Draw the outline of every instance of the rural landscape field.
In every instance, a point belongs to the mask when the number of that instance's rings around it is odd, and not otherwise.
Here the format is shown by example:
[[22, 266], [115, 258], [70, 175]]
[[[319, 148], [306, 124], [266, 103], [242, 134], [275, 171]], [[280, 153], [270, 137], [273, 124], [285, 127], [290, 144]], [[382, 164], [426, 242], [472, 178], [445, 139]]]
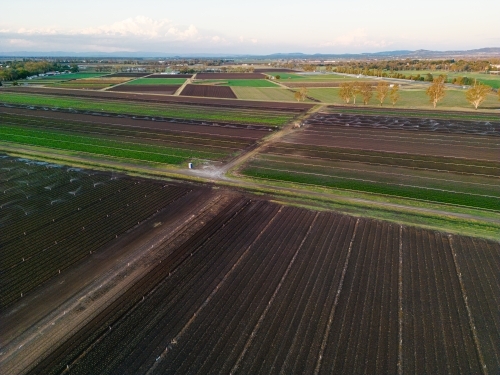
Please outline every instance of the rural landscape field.
[[22, 13], [5, 3], [0, 28], [0, 374], [149, 374], [500, 374], [500, 52], [497, 28], [496, 5], [461, 28], [450, 16], [451, 2], [436, 3], [425, 19], [415, 16], [417, 5], [361, 2], [342, 6], [320, 1], [311, 4], [241, 3], [169, 3], [168, 7], [149, 0], [140, 3], [88, 2], [83, 6], [46, 1], [27, 4]]

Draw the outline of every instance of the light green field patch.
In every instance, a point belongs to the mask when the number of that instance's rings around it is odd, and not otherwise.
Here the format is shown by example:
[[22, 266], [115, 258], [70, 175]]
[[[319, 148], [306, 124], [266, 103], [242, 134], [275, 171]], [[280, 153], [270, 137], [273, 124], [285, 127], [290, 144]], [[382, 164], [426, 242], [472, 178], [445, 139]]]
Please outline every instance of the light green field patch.
[[278, 75], [280, 76], [280, 80], [289, 80], [304, 79], [304, 77], [300, 75], [294, 74], [296, 73], [278, 72], [274, 72], [270, 73], [267, 73], [267, 75], [276, 77]]
[[227, 80], [199, 80], [194, 83], [201, 84], [214, 84], [222, 86], [239, 87], [277, 87], [277, 85], [267, 80], [261, 79], [231, 79]]
[[[297, 101], [294, 97], [294, 92], [281, 88], [266, 88], [244, 87], [234, 87], [233, 89], [238, 99], [250, 100], [275, 101]], [[306, 99], [306, 102], [310, 102], [310, 101]]]
[[140, 78], [135, 80], [126, 83], [126, 85], [181, 85], [185, 83], [186, 79], [184, 78]]
[[79, 79], [91, 78], [100, 77], [108, 74], [110, 73], [72, 73], [68, 74], [63, 74], [52, 76], [45, 76], [29, 80], [23, 80], [23, 82], [33, 82], [33, 83], [41, 81], [63, 81]]
[[[433, 109], [425, 90], [415, 90], [409, 89], [400, 91], [400, 98], [394, 107], [421, 108]], [[442, 108], [460, 110], [473, 109], [472, 105], [466, 100], [464, 89], [447, 89], [445, 98], [438, 103], [437, 107]], [[309, 88], [309, 96], [326, 103], [339, 104], [345, 104], [338, 95], [339, 88]], [[496, 109], [500, 108], [500, 104], [495, 94], [490, 94], [483, 104], [478, 109]], [[370, 107], [378, 104], [374, 92], [373, 96], [369, 103]], [[391, 106], [389, 97], [385, 99], [384, 106]], [[359, 94], [356, 104], [363, 106], [361, 97]]]

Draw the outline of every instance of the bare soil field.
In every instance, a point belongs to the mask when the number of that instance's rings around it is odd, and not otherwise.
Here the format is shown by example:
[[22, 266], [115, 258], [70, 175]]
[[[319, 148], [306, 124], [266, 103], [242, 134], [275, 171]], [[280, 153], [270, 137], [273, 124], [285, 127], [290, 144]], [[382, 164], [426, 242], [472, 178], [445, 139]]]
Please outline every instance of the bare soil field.
[[249, 108], [303, 112], [309, 110], [313, 105], [304, 103], [286, 103], [259, 101], [241, 100], [226, 100], [218, 98], [208, 98], [181, 96], [163, 96], [143, 94], [123, 93], [119, 93], [107, 91], [98, 91], [88, 92], [84, 90], [75, 90], [51, 88], [27, 87], [19, 87], [14, 89], [2, 89], [2, 91], [9, 92], [21, 92], [45, 95], [91, 98], [110, 100], [128, 100], [136, 102], [161, 103], [173, 103], [199, 105], [205, 105], [223, 107]]
[[230, 79], [264, 79], [265, 75], [258, 73], [199, 73], [196, 75], [196, 79], [200, 80], [207, 79], [223, 79], [221, 80]]
[[[56, 374], [65, 371], [78, 374], [148, 373], [152, 374], [233, 373], [422, 373], [471, 373], [494, 372], [500, 367], [498, 345], [499, 329], [494, 320], [499, 311], [495, 301], [500, 292], [500, 284], [495, 271], [500, 263], [500, 247], [498, 243], [450, 235], [377, 221], [283, 206], [252, 198], [235, 197], [226, 203], [193, 234], [167, 252], [110, 303], [105, 305], [84, 325], [67, 333], [59, 343], [38, 357], [25, 358], [21, 347], [9, 355], [24, 361], [29, 373]], [[473, 280], [476, 274], [483, 275], [479, 284]], [[66, 330], [62, 319], [59, 330]], [[2, 357], [3, 365], [12, 363]]]
[[113, 87], [106, 91], [127, 92], [148, 93], [153, 94], [173, 95], [182, 85], [118, 85], [120, 86]]
[[201, 85], [197, 85], [187, 84], [180, 94], [182, 96], [191, 96], [206, 97], [229, 98], [235, 99], [237, 98], [230, 86], [215, 86]]

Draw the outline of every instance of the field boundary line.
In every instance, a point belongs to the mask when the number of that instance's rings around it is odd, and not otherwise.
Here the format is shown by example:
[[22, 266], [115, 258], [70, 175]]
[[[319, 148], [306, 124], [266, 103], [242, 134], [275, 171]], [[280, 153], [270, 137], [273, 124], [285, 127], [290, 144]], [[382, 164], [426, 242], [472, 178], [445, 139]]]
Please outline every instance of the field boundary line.
[[255, 336], [272, 305], [283, 284], [291, 269], [303, 245], [308, 238], [310, 233], [320, 214], [321, 213], [317, 212], [314, 217], [303, 239], [295, 252], [295, 253], [290, 261], [288, 266], [280, 280], [280, 281], [276, 288], [267, 305], [256, 324], [236, 362], [230, 371], [230, 374], [233, 375], [238, 369]]
[[332, 308], [329, 317], [326, 329], [323, 338], [319, 353], [318, 354], [317, 360], [314, 372], [315, 375], [319, 374], [320, 368], [321, 368], [322, 358], [324, 354], [331, 329], [335, 312], [340, 296], [350, 257], [352, 249], [355, 239], [357, 232], [357, 230], [360, 219], [358, 218], [356, 221], [353, 232], [353, 234], [350, 241], [346, 258], [342, 272], [341, 277]]
[[224, 276], [204, 302], [202, 304], [195, 312], [188, 322], [184, 326], [179, 332], [171, 341], [170, 345], [162, 352], [153, 365], [146, 373], [146, 375], [152, 374], [158, 365], [165, 357], [171, 349], [171, 345], [174, 345], [179, 342], [180, 339], [185, 332], [191, 325], [204, 308], [205, 308], [219, 290], [220, 288], [232, 274], [237, 267], [243, 260], [246, 256], [251, 248], [252, 248], [253, 244], [257, 242], [266, 231], [282, 210], [283, 206], [282, 205], [279, 209], [269, 221], [256, 238], [244, 251], [228, 272]]
[[488, 370], [484, 360], [484, 357], [482, 353], [481, 348], [474, 321], [468, 301], [468, 299], [459, 264], [458, 264], [456, 252], [453, 245], [453, 236], [450, 234], [448, 237], [450, 248], [452, 255], [458, 279], [459, 279], [460, 287], [462, 296], [466, 309], [470, 328], [473, 338], [475, 345], [476, 350], [482, 369], [482, 374], [487, 375], [488, 374]]
[[403, 227], [401, 224], [399, 227], [399, 251], [398, 274], [398, 337], [398, 361], [397, 365], [398, 375], [403, 375], [403, 311], [403, 249], [403, 243], [402, 239], [403, 233]]

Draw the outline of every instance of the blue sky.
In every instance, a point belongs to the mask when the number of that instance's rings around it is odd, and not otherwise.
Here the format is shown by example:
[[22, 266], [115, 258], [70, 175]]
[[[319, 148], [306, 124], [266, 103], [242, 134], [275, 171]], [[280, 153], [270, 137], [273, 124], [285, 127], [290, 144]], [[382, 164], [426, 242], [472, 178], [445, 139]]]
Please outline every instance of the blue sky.
[[210, 1], [106, 0], [69, 1], [51, 0], [18, 0], [2, 3], [0, 22], [0, 52], [19, 51], [51, 51], [88, 52], [145, 51], [169, 53], [239, 53], [262, 54], [281, 52], [327, 53], [350, 53], [410, 49], [454, 50], [487, 47], [500, 47], [500, 1], [424, 0], [413, 2], [378, 0], [320, 1], [234, 1], [214, 0]]

